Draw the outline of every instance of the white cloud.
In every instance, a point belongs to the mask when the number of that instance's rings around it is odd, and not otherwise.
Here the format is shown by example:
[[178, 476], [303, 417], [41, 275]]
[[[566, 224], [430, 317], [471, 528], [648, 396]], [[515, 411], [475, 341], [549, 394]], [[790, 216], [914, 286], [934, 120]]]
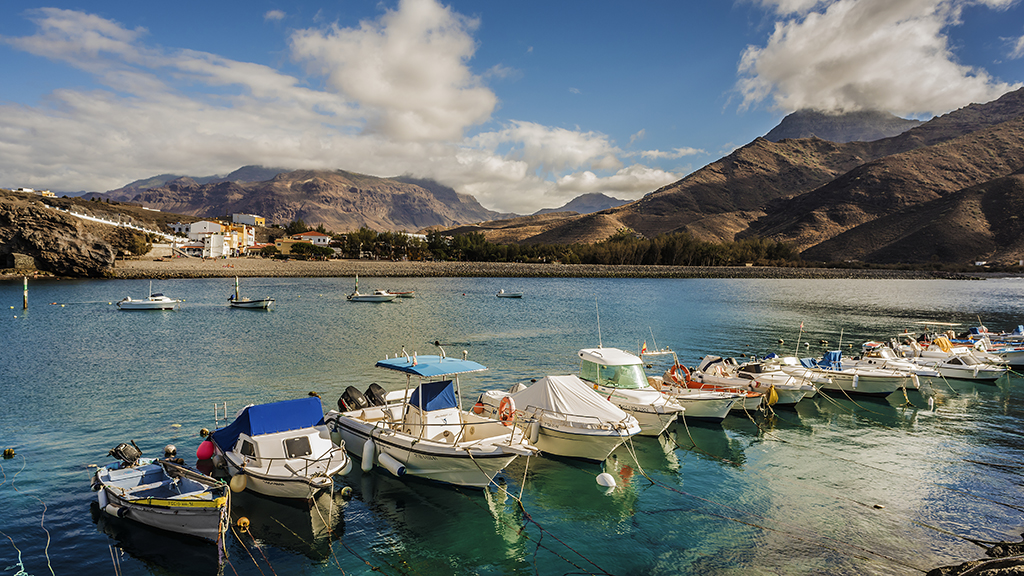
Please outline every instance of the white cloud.
[[689, 147], [684, 148], [676, 148], [670, 151], [648, 150], [626, 153], [622, 154], [627, 157], [633, 157], [638, 156], [649, 160], [668, 159], [677, 159], [686, 156], [690, 156], [700, 154], [706, 154], [705, 150]]
[[[881, 109], [904, 115], [945, 112], [970, 103], [989, 101], [1018, 86], [999, 81], [982, 70], [957, 63], [944, 30], [957, 24], [966, 0], [763, 0], [783, 15], [798, 13], [803, 15], [778, 21], [765, 46], [750, 46], [744, 51], [739, 67], [740, 78], [736, 86], [743, 97], [743, 108], [770, 98], [775, 108], [787, 112], [805, 108], [832, 110]], [[977, 2], [998, 9], [1008, 7], [1014, 0], [986, 0]]]
[[283, 20], [286, 16], [285, 12], [276, 9], [268, 11], [264, 14], [264, 20], [269, 21], [279, 21]]
[[324, 75], [331, 87], [353, 100], [357, 100], [368, 114], [368, 131], [393, 139], [409, 141], [458, 140], [467, 128], [488, 120], [497, 103], [497, 97], [470, 72], [467, 62], [474, 54], [476, 44], [470, 33], [478, 26], [478, 22], [460, 15], [432, 0], [401, 0], [397, 10], [388, 10], [378, 21], [362, 21], [359, 28], [342, 28], [335, 25], [328, 30], [299, 30], [292, 37], [291, 42], [294, 58], [305, 62], [311, 72]]
[[581, 94], [581, 92], [579, 89], [572, 87], [571, 87], [568, 89], [570, 93], [575, 94]]
[[1024, 36], [1020, 36], [1022, 37], [1017, 38], [1012, 49], [1011, 50], [1009, 56], [1012, 59], [1018, 59], [1024, 56]]
[[[93, 76], [98, 89], [59, 89], [34, 105], [0, 104], [0, 185], [45, 188], [61, 191], [106, 191], [160, 173], [199, 175], [224, 174], [246, 164], [321, 169], [341, 169], [381, 176], [408, 174], [432, 178], [474, 196], [486, 207], [507, 212], [530, 213], [551, 204], [553, 198], [563, 203], [586, 191], [602, 191], [634, 199], [680, 177], [638, 164], [625, 165], [620, 158], [659, 158], [671, 153], [619, 150], [606, 134], [513, 120], [468, 138], [461, 133], [488, 117], [497, 99], [467, 69], [464, 61], [474, 53], [470, 32], [476, 24], [426, 0], [414, 0], [357, 29], [299, 32], [295, 50], [302, 60], [329, 80], [327, 89], [308, 89], [306, 80], [285, 74], [271, 67], [192, 50], [172, 50], [147, 44], [148, 31], [82, 12], [46, 8], [31, 13], [38, 30], [32, 35], [2, 40], [26, 52], [67, 64]], [[388, 95], [384, 85], [402, 75], [409, 51], [428, 53], [411, 64], [430, 68], [407, 79], [396, 95]], [[393, 127], [404, 118], [415, 127], [411, 133]], [[373, 48], [375, 64], [357, 62]], [[359, 79], [379, 85], [359, 88], [349, 84]], [[340, 79], [342, 70], [357, 78]]]

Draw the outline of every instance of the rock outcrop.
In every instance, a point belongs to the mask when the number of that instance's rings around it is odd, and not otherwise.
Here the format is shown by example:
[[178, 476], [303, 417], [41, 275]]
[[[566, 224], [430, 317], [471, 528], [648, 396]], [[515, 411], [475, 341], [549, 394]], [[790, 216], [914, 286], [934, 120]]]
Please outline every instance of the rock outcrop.
[[47, 207], [43, 203], [24, 193], [0, 193], [0, 261], [7, 262], [16, 254], [23, 255], [19, 262], [27, 262], [22, 257], [27, 256], [32, 258], [38, 270], [60, 276], [83, 277], [105, 277], [114, 264], [115, 249], [105, 238], [102, 231], [84, 221]]

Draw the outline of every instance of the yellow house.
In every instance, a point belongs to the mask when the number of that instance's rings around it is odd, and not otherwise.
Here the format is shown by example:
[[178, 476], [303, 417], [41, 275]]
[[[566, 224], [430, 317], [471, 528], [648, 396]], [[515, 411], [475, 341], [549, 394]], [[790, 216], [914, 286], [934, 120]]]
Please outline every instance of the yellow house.
[[309, 241], [305, 240], [298, 240], [290, 238], [279, 238], [274, 240], [274, 244], [280, 254], [290, 254], [292, 246], [299, 243], [304, 243], [309, 244]]

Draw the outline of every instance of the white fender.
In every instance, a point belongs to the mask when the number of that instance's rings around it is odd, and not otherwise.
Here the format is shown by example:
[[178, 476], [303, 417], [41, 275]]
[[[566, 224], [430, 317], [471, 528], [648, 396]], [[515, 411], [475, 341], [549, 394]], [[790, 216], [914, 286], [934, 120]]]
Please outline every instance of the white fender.
[[385, 452], [381, 452], [378, 457], [378, 462], [397, 477], [401, 477], [405, 475], [406, 469], [402, 463]]
[[368, 472], [372, 469], [374, 465], [375, 446], [372, 439], [367, 439], [364, 444], [362, 452], [361, 465], [362, 472]]

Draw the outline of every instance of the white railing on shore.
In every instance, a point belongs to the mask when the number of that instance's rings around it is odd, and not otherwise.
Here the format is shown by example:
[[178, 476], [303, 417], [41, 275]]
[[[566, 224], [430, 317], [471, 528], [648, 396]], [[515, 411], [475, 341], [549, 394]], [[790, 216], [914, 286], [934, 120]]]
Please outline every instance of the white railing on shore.
[[122, 221], [116, 221], [67, 210], [53, 206], [47, 206], [75, 217], [95, 222], [121, 227], [133, 229], [158, 236], [170, 242], [179, 243], [185, 243], [189, 242], [188, 238], [173, 235]]

